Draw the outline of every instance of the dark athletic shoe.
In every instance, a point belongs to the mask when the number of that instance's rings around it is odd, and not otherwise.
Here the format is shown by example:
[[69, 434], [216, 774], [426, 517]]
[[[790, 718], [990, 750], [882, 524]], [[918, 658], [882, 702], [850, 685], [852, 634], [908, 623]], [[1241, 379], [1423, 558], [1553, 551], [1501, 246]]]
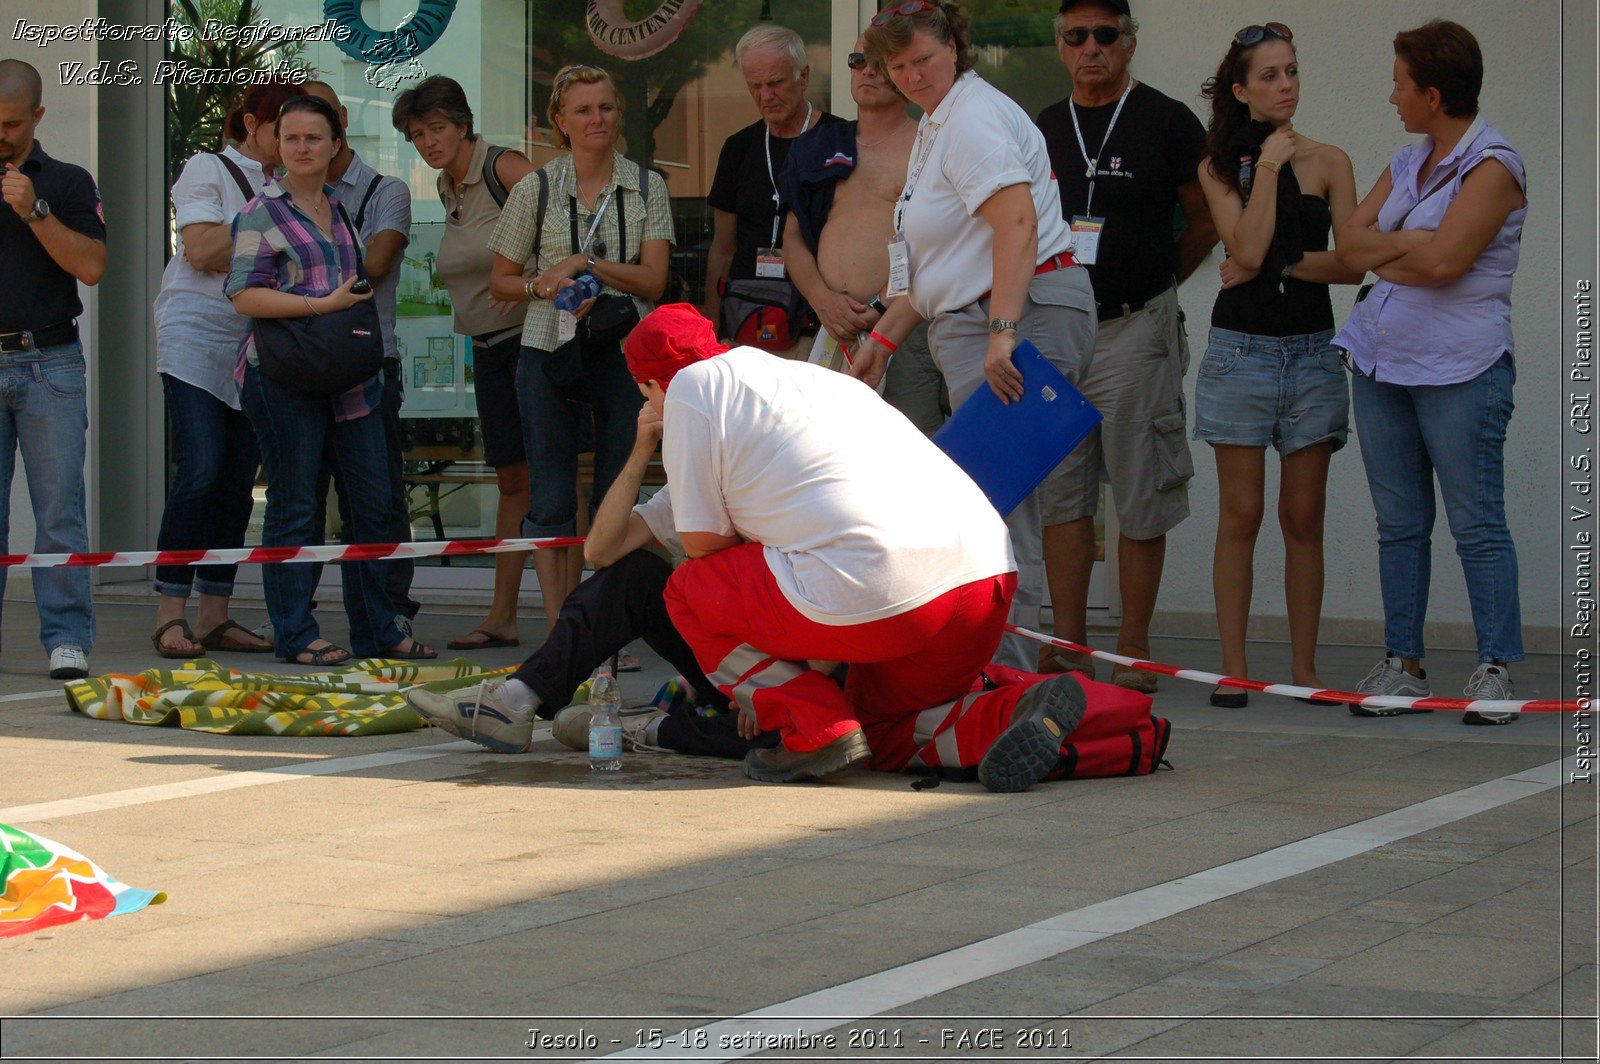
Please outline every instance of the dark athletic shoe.
[[978, 777], [990, 792], [1009, 793], [1024, 791], [1045, 777], [1059, 762], [1061, 743], [1081, 722], [1086, 710], [1086, 696], [1080, 684], [1071, 675], [1061, 675], [1036, 683], [1018, 701], [1012, 724], [996, 738], [978, 766]]
[[750, 749], [744, 760], [744, 770], [747, 777], [757, 781], [784, 783], [820, 778], [838, 772], [870, 757], [871, 752], [863, 731], [857, 729], [814, 751], [792, 752], [781, 746]]

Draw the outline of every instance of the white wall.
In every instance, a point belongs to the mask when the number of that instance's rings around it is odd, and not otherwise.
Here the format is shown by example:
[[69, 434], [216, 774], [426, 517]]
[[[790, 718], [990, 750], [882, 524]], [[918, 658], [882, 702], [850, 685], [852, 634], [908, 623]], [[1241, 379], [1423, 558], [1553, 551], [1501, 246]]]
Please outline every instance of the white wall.
[[[1556, 0], [1418, 2], [1414, 0], [1270, 0], [1139, 0], [1133, 6], [1142, 24], [1133, 70], [1138, 78], [1202, 111], [1198, 88], [1214, 72], [1234, 31], [1255, 22], [1282, 20], [1294, 30], [1302, 74], [1302, 98], [1295, 125], [1308, 136], [1344, 147], [1354, 162], [1359, 196], [1370, 188], [1396, 148], [1409, 140], [1387, 100], [1391, 87], [1392, 35], [1436, 17], [1449, 17], [1472, 29], [1484, 49], [1486, 69], [1481, 113], [1510, 137], [1527, 161], [1531, 200], [1513, 301], [1518, 377], [1506, 455], [1508, 517], [1519, 552], [1525, 632], [1531, 647], [1553, 648], [1560, 607], [1560, 432], [1563, 419], [1561, 238], [1563, 114], [1559, 104], [1561, 37], [1594, 46], [1592, 5], [1566, 5], [1567, 22]], [[1330, 641], [1382, 641], [1374, 516], [1354, 432], [1350, 444], [1335, 456], [1330, 475], [1324, 637]], [[1210, 558], [1217, 511], [1216, 473], [1208, 446], [1193, 445], [1197, 474], [1190, 489], [1192, 517], [1171, 534], [1158, 628], [1163, 631], [1213, 632]], [[1472, 647], [1468, 597], [1441, 506], [1434, 542], [1430, 644]], [[1283, 636], [1282, 547], [1272, 517], [1276, 503], [1275, 476], [1269, 468], [1268, 516], [1258, 545], [1255, 600], [1261, 635]], [[1192, 353], [1187, 393], [1191, 399], [1216, 290], [1218, 251], [1182, 289]], [[1342, 325], [1355, 290], [1336, 287], [1333, 302]], [[1587, 7], [1586, 27], [1573, 24], [1579, 7]], [[1577, 131], [1592, 151], [1593, 129]], [[1593, 239], [1592, 215], [1584, 236]]]

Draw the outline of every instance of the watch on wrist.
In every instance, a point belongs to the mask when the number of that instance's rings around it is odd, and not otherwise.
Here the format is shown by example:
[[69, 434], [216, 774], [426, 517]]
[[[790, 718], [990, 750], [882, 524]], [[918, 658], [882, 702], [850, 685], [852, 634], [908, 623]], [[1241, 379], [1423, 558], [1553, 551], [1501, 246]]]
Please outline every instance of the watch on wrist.
[[588, 254], [585, 271], [592, 273], [596, 264], [595, 254]]
[[989, 325], [989, 330], [991, 334], [998, 334], [1007, 331], [1015, 332], [1018, 327], [1016, 320], [1000, 318], [991, 318]]
[[45, 219], [50, 213], [50, 206], [47, 201], [42, 198], [36, 198], [31, 211], [24, 219], [29, 222], [35, 222]]
[[886, 313], [886, 305], [883, 301], [880, 296], [875, 295], [869, 300], [867, 305], [881, 315]]

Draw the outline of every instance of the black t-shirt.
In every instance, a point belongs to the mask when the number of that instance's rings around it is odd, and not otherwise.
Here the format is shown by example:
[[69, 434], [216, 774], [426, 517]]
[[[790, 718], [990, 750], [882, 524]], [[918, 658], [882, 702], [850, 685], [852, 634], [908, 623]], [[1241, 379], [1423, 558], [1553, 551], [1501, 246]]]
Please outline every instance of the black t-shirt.
[[[10, 205], [0, 203], [0, 276], [0, 333], [35, 331], [70, 323], [82, 313], [77, 280], [53, 260], [33, 231], [33, 226], [22, 219]], [[36, 197], [47, 201], [53, 215], [69, 228], [104, 243], [106, 231], [98, 190], [92, 177], [84, 168], [52, 159], [36, 140], [32, 151], [19, 167], [33, 182]]]
[[[766, 124], [759, 120], [729, 136], [723, 145], [707, 203], [714, 209], [734, 213], [737, 218], [735, 248], [729, 278], [734, 280], [751, 279], [756, 276], [755, 262], [758, 249], [773, 246], [782, 247], [783, 219], [779, 219], [777, 242], [772, 241], [775, 211], [773, 179], [781, 175], [795, 138], [774, 137], [770, 139], [772, 175], [768, 174]], [[837, 116], [823, 113], [813, 127], [844, 121]]]
[[[1206, 132], [1190, 108], [1140, 82], [1133, 88], [1104, 148], [1101, 152], [1117, 101], [1093, 108], [1076, 107], [1085, 147], [1091, 159], [1100, 151], [1091, 213], [1106, 220], [1095, 265], [1088, 268], [1097, 301], [1103, 304], [1131, 303], [1151, 298], [1170, 286], [1178, 268], [1175, 235], [1179, 187], [1197, 181], [1197, 170], [1204, 153]], [[1037, 124], [1044, 135], [1053, 170], [1058, 177], [1063, 214], [1068, 219], [1085, 213], [1089, 184], [1086, 164], [1074, 133], [1071, 96], [1039, 113]]]

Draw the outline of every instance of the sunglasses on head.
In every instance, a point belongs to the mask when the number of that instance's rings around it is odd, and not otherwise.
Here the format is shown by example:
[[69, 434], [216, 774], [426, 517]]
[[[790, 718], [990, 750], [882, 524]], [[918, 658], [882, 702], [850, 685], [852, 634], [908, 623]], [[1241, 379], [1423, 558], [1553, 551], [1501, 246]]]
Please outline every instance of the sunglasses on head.
[[871, 19], [871, 25], [880, 27], [888, 25], [895, 17], [900, 16], [910, 17], [925, 11], [938, 9], [938, 5], [930, 0], [904, 0], [904, 2], [894, 5], [881, 11]]
[[1265, 24], [1247, 26], [1236, 33], [1235, 41], [1241, 45], [1248, 47], [1258, 44], [1269, 35], [1275, 36], [1283, 40], [1292, 42], [1293, 34], [1289, 27], [1279, 22], [1270, 22]]
[[1091, 36], [1100, 46], [1110, 46], [1120, 39], [1122, 32], [1118, 27], [1104, 24], [1091, 27], [1074, 27], [1060, 33], [1060, 39], [1070, 47], [1076, 48], [1083, 46]]
[[847, 64], [850, 70], [861, 70], [866, 68], [868, 64], [865, 53], [859, 52], [850, 52], [847, 57]]

